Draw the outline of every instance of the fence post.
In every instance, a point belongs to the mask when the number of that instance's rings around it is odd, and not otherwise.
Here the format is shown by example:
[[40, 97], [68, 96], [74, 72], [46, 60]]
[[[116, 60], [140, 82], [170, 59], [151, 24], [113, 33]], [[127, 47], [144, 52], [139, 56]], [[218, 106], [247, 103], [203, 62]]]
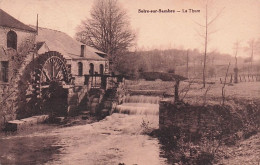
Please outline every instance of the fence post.
[[105, 75], [101, 75], [101, 88], [102, 88], [106, 90], [107, 82], [107, 77]]
[[180, 80], [176, 80], [175, 88], [174, 101], [175, 103], [179, 102], [179, 91], [178, 93], [179, 89], [179, 86]]
[[238, 67], [234, 68], [234, 83], [238, 83], [238, 68], [236, 68]]

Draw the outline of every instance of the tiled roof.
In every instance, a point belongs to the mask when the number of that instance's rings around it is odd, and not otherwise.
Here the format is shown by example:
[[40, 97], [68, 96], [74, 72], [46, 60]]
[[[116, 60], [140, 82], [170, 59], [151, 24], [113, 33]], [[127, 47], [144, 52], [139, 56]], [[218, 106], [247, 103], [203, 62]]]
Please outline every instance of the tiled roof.
[[57, 51], [61, 53], [66, 59], [79, 59], [98, 60], [106, 60], [97, 54], [100, 53], [105, 54], [105, 53], [95, 49], [86, 45], [85, 50], [85, 55], [84, 57], [80, 57], [81, 46], [82, 44], [71, 37], [65, 33], [60, 31], [44, 28], [39, 27], [38, 30], [38, 34], [36, 37], [36, 41], [39, 42], [45, 42], [51, 51]]
[[27, 25], [26, 25], [13, 17], [1, 9], [0, 10], [0, 26], [14, 28], [27, 31], [36, 32], [36, 30]]

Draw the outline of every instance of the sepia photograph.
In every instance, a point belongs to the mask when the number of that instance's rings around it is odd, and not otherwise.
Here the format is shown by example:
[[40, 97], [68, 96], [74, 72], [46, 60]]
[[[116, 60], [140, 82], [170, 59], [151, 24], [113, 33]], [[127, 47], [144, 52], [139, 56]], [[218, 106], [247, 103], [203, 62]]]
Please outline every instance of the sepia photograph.
[[260, 165], [260, 0], [91, 0], [0, 0], [0, 165], [155, 165]]

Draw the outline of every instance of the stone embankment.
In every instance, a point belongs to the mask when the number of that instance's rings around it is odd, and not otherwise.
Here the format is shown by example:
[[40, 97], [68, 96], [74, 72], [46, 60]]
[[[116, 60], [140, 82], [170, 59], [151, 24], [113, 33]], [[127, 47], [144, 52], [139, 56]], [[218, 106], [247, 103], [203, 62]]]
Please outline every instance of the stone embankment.
[[33, 116], [31, 117], [18, 120], [16, 120], [8, 121], [6, 125], [6, 131], [19, 131], [29, 127], [35, 125], [39, 123], [42, 123], [48, 119], [50, 117], [47, 115], [41, 115], [37, 116]]

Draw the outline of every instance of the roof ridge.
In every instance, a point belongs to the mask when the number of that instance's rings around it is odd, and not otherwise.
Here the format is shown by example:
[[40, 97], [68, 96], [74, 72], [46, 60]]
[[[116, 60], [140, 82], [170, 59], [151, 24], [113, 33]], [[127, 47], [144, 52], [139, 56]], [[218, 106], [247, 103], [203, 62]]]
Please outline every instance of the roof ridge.
[[2, 9], [0, 7], [0, 26], [4, 27], [8, 27], [15, 28], [20, 30], [24, 30], [34, 32], [36, 32], [36, 30], [25, 24], [19, 20], [9, 14]]
[[[64, 33], [69, 36], [68, 34], [62, 31], [58, 30], [45, 27], [38, 26], [40, 27], [37, 28], [45, 29], [53, 31], [55, 31], [59, 32]], [[36, 28], [36, 26], [34, 25], [28, 25], [31, 27]]]

